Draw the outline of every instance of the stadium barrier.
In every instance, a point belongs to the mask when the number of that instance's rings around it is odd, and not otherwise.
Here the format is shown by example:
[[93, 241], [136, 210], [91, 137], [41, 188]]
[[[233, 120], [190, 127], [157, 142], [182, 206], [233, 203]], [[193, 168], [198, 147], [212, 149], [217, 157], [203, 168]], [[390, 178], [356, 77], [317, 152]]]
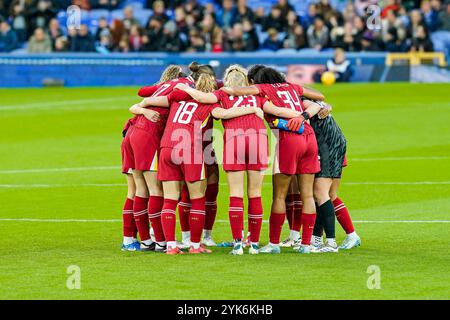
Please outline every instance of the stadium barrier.
[[[144, 53], [114, 54], [102, 55], [93, 53], [49, 54], [0, 54], [0, 87], [40, 87], [50, 85], [79, 86], [103, 86], [142, 85], [156, 82], [163, 69], [169, 64], [178, 64], [186, 67], [191, 61], [210, 64], [216, 68], [217, 74], [221, 74], [228, 65], [237, 63], [246, 66], [261, 63], [273, 66], [286, 74], [289, 81], [300, 83], [311, 83], [313, 74], [323, 69], [327, 60], [333, 57], [332, 51], [319, 53], [315, 51], [295, 52], [288, 50], [281, 50], [277, 52], [228, 53], [215, 54], [209, 53], [187, 53], [177, 54], [155, 53]], [[409, 64], [397, 66], [392, 63], [396, 57], [383, 52], [368, 53], [348, 53], [347, 58], [351, 61], [353, 70], [352, 82], [416, 81], [422, 81], [420, 77], [413, 77], [414, 70]], [[426, 75], [426, 82], [450, 82], [450, 73], [448, 67], [428, 66], [421, 66], [420, 75]]]

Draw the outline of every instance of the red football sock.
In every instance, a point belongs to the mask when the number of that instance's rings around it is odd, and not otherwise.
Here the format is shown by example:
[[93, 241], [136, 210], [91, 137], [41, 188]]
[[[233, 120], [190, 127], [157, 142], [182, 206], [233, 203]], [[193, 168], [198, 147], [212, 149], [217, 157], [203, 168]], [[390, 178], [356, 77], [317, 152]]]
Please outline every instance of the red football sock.
[[205, 197], [191, 200], [192, 207], [190, 211], [189, 221], [190, 229], [190, 238], [191, 242], [196, 243], [200, 242], [205, 220]]
[[126, 237], [134, 237], [134, 233], [135, 225], [133, 215], [133, 205], [134, 201], [131, 199], [127, 198], [126, 199], [123, 209], [123, 216], [122, 214], [123, 222], [123, 236]]
[[207, 188], [205, 194], [205, 204], [206, 212], [204, 229], [207, 230], [212, 230], [215, 221], [217, 210], [217, 203], [218, 187], [218, 183], [214, 184], [211, 184], [207, 185]]
[[309, 214], [307, 213], [302, 213], [301, 217], [302, 233], [302, 241], [301, 243], [305, 245], [310, 245], [311, 241], [311, 239], [314, 227], [316, 218], [316, 213]]
[[302, 207], [302, 203], [300, 194], [295, 194], [294, 197], [294, 205], [293, 224], [290, 230], [293, 230], [299, 232], [300, 232], [301, 226]]
[[149, 218], [151, 225], [153, 229], [156, 242], [165, 242], [164, 233], [162, 228], [161, 217], [161, 213], [164, 203], [164, 198], [160, 196], [150, 196], [148, 204], [148, 210]]
[[145, 241], [150, 239], [149, 227], [148, 208], [147, 210], [148, 204], [148, 198], [144, 198], [137, 196], [135, 196], [133, 209], [133, 213], [139, 235], [141, 241]]
[[176, 214], [175, 212], [177, 205], [178, 201], [170, 199], [164, 199], [164, 202], [161, 214], [162, 230], [163, 228], [164, 236], [166, 241], [175, 241], [176, 218]]
[[181, 195], [180, 200], [178, 204], [178, 215], [179, 213], [181, 231], [183, 232], [187, 232], [190, 230], [189, 227], [189, 215], [191, 207], [189, 192], [186, 185], [184, 185], [181, 191]]
[[286, 214], [284, 213], [276, 213], [272, 212], [270, 216], [269, 223], [269, 235], [270, 243], [275, 244], [279, 244], [280, 240], [280, 236], [285, 219]]
[[288, 221], [290, 231], [293, 227], [294, 213], [294, 200], [295, 194], [288, 194], [286, 200], [286, 217]]
[[229, 217], [232, 234], [233, 239], [241, 239], [242, 241], [242, 234], [244, 226], [243, 225], [243, 213], [244, 207], [243, 198], [237, 197], [230, 197], [229, 200]]
[[250, 242], [259, 242], [261, 228], [263, 216], [263, 210], [261, 197], [257, 197], [253, 198], [248, 198], [248, 227], [250, 234]]
[[333, 202], [336, 217], [338, 221], [347, 234], [349, 234], [355, 231], [354, 228], [352, 221], [349, 214], [348, 210], [345, 205], [340, 198], [336, 198]]

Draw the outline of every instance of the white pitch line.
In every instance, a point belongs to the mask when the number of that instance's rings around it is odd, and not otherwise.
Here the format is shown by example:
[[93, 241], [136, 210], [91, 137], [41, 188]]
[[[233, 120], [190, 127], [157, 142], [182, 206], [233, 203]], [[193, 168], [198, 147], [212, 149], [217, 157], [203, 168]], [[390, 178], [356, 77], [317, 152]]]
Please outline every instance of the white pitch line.
[[[0, 174], [21, 174], [36, 173], [59, 172], [75, 172], [79, 171], [102, 170], [116, 170], [120, 169], [120, 166], [88, 166], [84, 167], [73, 167], [51, 168], [38, 168], [22, 169], [0, 170]], [[399, 161], [406, 160], [404, 161], [423, 160], [441, 160], [450, 159], [450, 157], [446, 156], [432, 156], [428, 157], [395, 157], [373, 158], [350, 158], [348, 162], [357, 161], [361, 162], [386, 161]], [[0, 108], [1, 111], [4, 108]]]
[[[68, 223], [72, 222], [81, 223], [88, 223], [92, 222], [97, 223], [118, 223], [123, 221], [120, 219], [70, 219], [72, 218], [64, 219], [52, 219], [30, 218], [0, 218], [0, 222], [38, 222], [61, 223]], [[450, 220], [391, 220], [393, 221], [385, 220], [354, 220], [353, 223], [370, 224], [390, 224], [413, 223], [423, 224], [440, 223], [450, 223]], [[222, 223], [229, 223], [229, 220], [223, 220], [219, 219], [215, 222]], [[268, 220], [263, 220], [264, 223], [268, 223]]]
[[[88, 187], [124, 187], [127, 185], [123, 183], [81, 183], [77, 184], [0, 184], [0, 189], [22, 189], [45, 188], [65, 188]], [[364, 185], [394, 185], [398, 186], [407, 185], [450, 185], [450, 181], [418, 181], [414, 182], [343, 182], [343, 185], [355, 186]], [[273, 183], [267, 182], [263, 184], [266, 186], [271, 186]], [[228, 186], [228, 183], [220, 183], [221, 186]]]

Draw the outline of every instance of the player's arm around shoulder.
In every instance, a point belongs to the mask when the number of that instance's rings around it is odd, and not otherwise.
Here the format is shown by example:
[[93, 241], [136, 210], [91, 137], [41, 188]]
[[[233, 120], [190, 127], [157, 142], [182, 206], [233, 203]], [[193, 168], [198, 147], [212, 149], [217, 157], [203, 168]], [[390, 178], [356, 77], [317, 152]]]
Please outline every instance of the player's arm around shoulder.
[[325, 103], [321, 101], [316, 102], [314, 101], [308, 100], [304, 100], [303, 103], [305, 109], [311, 117], [312, 117], [317, 114], [318, 114], [319, 118], [322, 119], [328, 116], [331, 111], [331, 105]]
[[325, 100], [325, 96], [319, 91], [315, 89], [308, 87], [302, 86], [302, 95], [307, 98], [313, 100], [317, 100], [321, 101]]
[[211, 104], [219, 102], [217, 96], [213, 93], [206, 93], [190, 87], [191, 86], [181, 83], [176, 85], [174, 89], [177, 89], [183, 91], [188, 94], [194, 99], [199, 102], [203, 104]]
[[233, 107], [229, 109], [225, 109], [217, 105], [211, 112], [212, 116], [217, 119], [221, 119], [225, 120], [251, 114], [254, 114], [263, 119], [264, 115], [263, 111], [259, 108], [255, 107]]
[[270, 101], [266, 101], [263, 106], [263, 108], [264, 112], [272, 115], [277, 117], [286, 118], [293, 118], [298, 117], [302, 114], [300, 112], [289, 108], [284, 108], [276, 106]]
[[239, 87], [223, 87], [220, 89], [229, 95], [234, 96], [253, 95], [258, 95], [260, 92], [257, 86], [251, 85], [253, 86]]

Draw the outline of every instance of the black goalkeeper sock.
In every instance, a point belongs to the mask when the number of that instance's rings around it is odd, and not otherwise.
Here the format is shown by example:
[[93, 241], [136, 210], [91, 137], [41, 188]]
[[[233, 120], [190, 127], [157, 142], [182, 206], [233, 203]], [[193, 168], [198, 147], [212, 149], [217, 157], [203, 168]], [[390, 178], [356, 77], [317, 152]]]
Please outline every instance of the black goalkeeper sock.
[[[321, 216], [322, 215], [318, 214], [317, 213], [315, 223], [313, 231], [313, 235], [318, 237], [322, 237], [323, 233], [323, 229], [324, 229], [322, 221]], [[319, 214], [317, 203], [316, 205], [316, 210]]]
[[320, 206], [318, 208], [318, 216], [319, 216], [325, 232], [326, 236], [326, 238], [335, 238], [335, 213], [333, 204], [330, 199], [328, 201], [324, 203]]

